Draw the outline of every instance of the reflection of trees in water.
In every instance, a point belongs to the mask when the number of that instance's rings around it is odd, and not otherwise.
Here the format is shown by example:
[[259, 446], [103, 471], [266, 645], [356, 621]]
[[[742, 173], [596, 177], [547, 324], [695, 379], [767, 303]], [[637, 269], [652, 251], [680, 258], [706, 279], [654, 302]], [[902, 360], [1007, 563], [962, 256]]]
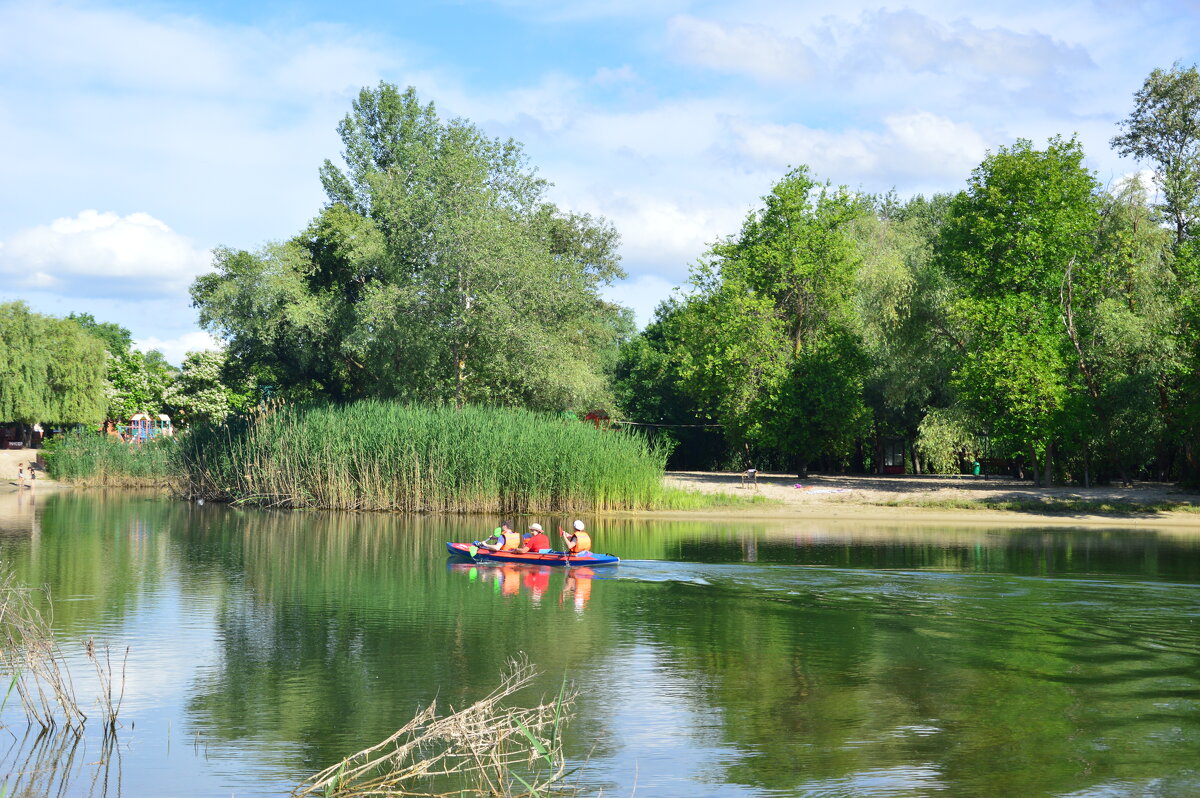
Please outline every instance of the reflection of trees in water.
[[0, 751], [0, 771], [6, 774], [0, 781], [0, 794], [17, 798], [42, 798], [49, 796], [71, 795], [92, 798], [120, 798], [122, 777], [120, 746], [116, 734], [104, 733], [98, 741], [70, 730], [46, 731], [29, 727], [21, 738], [13, 735], [8, 749]]

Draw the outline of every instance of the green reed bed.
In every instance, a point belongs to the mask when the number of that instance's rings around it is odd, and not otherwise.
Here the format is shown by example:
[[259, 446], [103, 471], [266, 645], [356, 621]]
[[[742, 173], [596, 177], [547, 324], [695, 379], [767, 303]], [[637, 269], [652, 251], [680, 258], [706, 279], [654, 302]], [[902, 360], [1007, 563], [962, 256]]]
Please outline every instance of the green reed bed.
[[495, 512], [596, 511], [653, 507], [660, 494], [666, 454], [635, 433], [601, 430], [546, 414], [518, 410], [483, 408], [428, 408], [373, 401], [341, 406], [300, 408], [278, 405], [221, 426], [196, 429], [180, 443], [186, 490], [194, 497], [281, 507], [424, 512]]
[[167, 485], [177, 472], [174, 459], [178, 447], [174, 438], [159, 438], [140, 444], [124, 442], [115, 437], [94, 432], [69, 432], [50, 441], [42, 453], [48, 475], [53, 479], [80, 486], [131, 487], [155, 487]]

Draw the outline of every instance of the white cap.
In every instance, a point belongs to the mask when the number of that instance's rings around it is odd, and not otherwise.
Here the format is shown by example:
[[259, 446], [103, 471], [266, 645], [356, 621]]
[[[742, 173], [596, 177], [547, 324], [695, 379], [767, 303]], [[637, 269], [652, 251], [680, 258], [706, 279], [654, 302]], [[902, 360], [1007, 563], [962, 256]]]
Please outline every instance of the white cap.
[[573, 528], [577, 531], [583, 531], [585, 527], [584, 523], [580, 520], [575, 520], [573, 524]]
[[527, 528], [538, 532], [542, 532], [543, 530], [542, 526], [538, 523], [533, 523]]

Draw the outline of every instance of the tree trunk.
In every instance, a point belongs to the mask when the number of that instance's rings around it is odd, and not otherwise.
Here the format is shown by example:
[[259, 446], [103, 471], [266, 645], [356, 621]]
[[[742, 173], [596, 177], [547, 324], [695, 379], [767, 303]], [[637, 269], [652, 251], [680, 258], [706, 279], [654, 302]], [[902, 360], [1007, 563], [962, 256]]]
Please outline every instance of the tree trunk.
[[1083, 486], [1085, 489], [1090, 488], [1090, 448], [1086, 443], [1084, 446], [1084, 461], [1083, 482]]
[[1038, 460], [1036, 454], [1036, 450], [1033, 444], [1029, 444], [1028, 451], [1030, 462], [1030, 470], [1034, 487], [1041, 487], [1041, 477], [1038, 465]]
[[1054, 449], [1053, 441], [1047, 441], [1044, 466], [1044, 477], [1042, 486], [1048, 488], [1053, 485], [1053, 471]]

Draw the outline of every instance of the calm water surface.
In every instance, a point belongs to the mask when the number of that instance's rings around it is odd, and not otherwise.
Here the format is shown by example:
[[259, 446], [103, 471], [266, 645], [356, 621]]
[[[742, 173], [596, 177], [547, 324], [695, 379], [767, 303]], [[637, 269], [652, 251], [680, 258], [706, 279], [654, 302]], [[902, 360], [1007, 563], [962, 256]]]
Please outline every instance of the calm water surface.
[[[444, 541], [479, 537], [498, 520], [268, 512], [192, 505], [142, 495], [71, 492], [22, 499], [0, 495], [0, 559], [25, 583], [51, 585], [55, 619], [81, 696], [96, 695], [79, 642], [91, 638], [130, 648], [122, 730], [111, 756], [91, 734], [79, 742], [30, 734], [10, 703], [0, 716], [0, 795], [282, 796], [303, 778], [391, 733], [431, 699], [462, 706], [494, 688], [505, 660], [523, 651], [545, 673], [538, 692], [553, 693], [567, 672], [583, 691], [567, 742], [585, 785], [608, 796], [1200, 796], [1200, 533], [1086, 529], [1022, 530], [784, 522], [595, 520], [597, 548], [624, 557], [620, 567], [592, 572], [461, 565], [447, 559]], [[570, 519], [537, 518], [556, 527]]]

